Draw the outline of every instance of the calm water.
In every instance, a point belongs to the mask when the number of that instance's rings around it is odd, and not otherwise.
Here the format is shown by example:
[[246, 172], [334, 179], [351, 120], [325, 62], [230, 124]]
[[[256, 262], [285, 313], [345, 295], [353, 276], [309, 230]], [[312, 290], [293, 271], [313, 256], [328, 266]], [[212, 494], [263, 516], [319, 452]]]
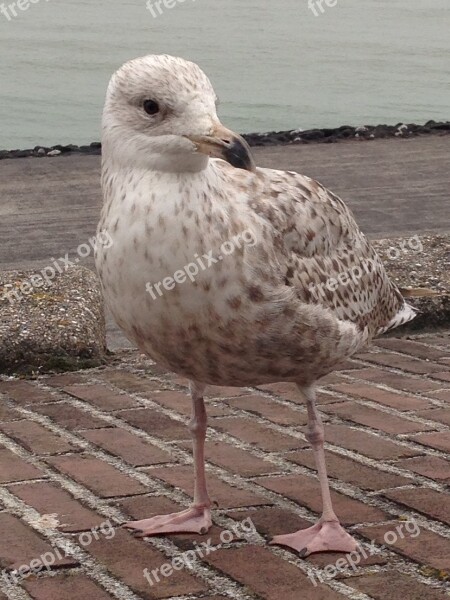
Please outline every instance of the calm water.
[[450, 120], [450, 0], [338, 0], [337, 6], [327, 8], [325, 14], [315, 17], [305, 0], [184, 0], [154, 19], [144, 0], [41, 0], [9, 21], [0, 12], [0, 148], [30, 147], [40, 143], [86, 143], [99, 138], [99, 122], [105, 89], [111, 73], [127, 59], [147, 53], [167, 53], [180, 55], [198, 62], [210, 76], [221, 98], [221, 118], [227, 125], [243, 132], [370, 123], [425, 122], [428, 118]]

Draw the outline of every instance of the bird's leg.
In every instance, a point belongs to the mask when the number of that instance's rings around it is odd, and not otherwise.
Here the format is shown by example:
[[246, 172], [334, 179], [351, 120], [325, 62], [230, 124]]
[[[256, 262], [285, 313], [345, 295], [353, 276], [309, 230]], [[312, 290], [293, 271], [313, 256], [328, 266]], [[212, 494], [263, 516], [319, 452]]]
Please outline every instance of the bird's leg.
[[193, 439], [193, 449], [195, 482], [194, 501], [191, 507], [183, 511], [163, 516], [157, 516], [147, 519], [126, 523], [125, 527], [135, 530], [139, 537], [169, 533], [206, 533], [212, 525], [210, 508], [211, 502], [208, 495], [206, 483], [204, 450], [207, 424], [207, 417], [203, 397], [205, 386], [191, 381], [191, 393], [193, 405], [193, 413], [189, 426]]
[[352, 552], [358, 548], [357, 542], [342, 527], [333, 509], [328, 480], [325, 461], [324, 448], [324, 430], [321, 418], [315, 404], [315, 391], [312, 387], [300, 390], [306, 398], [308, 415], [308, 424], [307, 437], [311, 444], [314, 452], [320, 485], [323, 505], [322, 517], [314, 526], [291, 534], [275, 536], [271, 543], [288, 546], [298, 551], [302, 557], [321, 551], [333, 551]]

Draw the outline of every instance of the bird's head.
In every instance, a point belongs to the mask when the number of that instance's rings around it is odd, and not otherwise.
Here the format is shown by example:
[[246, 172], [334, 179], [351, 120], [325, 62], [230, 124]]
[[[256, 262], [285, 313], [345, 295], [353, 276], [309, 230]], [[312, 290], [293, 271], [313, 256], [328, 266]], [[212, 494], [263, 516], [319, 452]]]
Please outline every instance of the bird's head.
[[127, 62], [112, 77], [108, 88], [103, 116], [103, 146], [105, 155], [123, 166], [139, 166], [149, 169], [165, 171], [198, 171], [206, 168], [210, 156], [223, 159], [235, 167], [252, 171], [255, 167], [249, 146], [242, 137], [225, 128], [216, 116], [217, 97], [208, 78], [196, 64], [182, 59], [164, 55], [151, 55]]

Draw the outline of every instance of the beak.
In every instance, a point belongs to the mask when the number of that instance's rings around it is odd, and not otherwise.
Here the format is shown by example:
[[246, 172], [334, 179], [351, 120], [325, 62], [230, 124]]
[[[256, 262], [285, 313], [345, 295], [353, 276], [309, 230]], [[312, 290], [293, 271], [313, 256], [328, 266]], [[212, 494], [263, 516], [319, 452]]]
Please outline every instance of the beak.
[[209, 136], [185, 136], [195, 144], [198, 152], [205, 154], [211, 157], [219, 158], [224, 160], [236, 168], [254, 172], [256, 168], [248, 143], [239, 135], [224, 127], [222, 124], [218, 123], [214, 128]]

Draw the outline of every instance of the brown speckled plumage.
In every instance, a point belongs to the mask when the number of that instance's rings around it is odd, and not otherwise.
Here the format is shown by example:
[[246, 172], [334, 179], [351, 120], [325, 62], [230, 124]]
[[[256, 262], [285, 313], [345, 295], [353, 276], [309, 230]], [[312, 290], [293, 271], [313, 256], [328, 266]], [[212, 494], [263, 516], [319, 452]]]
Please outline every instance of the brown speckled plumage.
[[[207, 76], [194, 64], [168, 56], [151, 56], [129, 62], [112, 77], [106, 100], [103, 125], [103, 182], [104, 206], [99, 227], [110, 235], [114, 243], [107, 249], [98, 245], [96, 260], [106, 299], [119, 325], [144, 353], [191, 380], [193, 453], [195, 477], [193, 506], [179, 513], [127, 523], [127, 527], [144, 535], [181, 532], [206, 532], [211, 526], [211, 501], [207, 491], [204, 457], [207, 419], [203, 396], [206, 384], [243, 386], [282, 381], [295, 381], [308, 408], [308, 437], [313, 447], [323, 499], [323, 513], [319, 522], [307, 530], [275, 537], [274, 542], [299, 550], [301, 556], [325, 550], [353, 552], [358, 543], [341, 527], [332, 506], [324, 459], [323, 428], [315, 403], [314, 383], [378, 333], [414, 317], [414, 311], [408, 307], [342, 201], [318, 183], [300, 174], [256, 168], [245, 140], [221, 126], [216, 114], [215, 95]], [[150, 114], [144, 109], [150, 99]]]
[[[373, 336], [415, 316], [389, 279], [380, 261], [343, 202], [317, 182], [297, 173], [260, 169], [253, 172], [237, 169], [221, 160], [200, 156], [185, 136], [204, 126], [206, 134], [217, 121], [214, 104], [215, 95], [206, 77], [195, 64], [168, 57], [149, 57], [126, 64], [113, 78], [108, 92], [104, 120], [103, 190], [105, 202], [99, 228], [108, 231], [114, 241], [110, 249], [98, 248], [97, 263], [106, 299], [118, 323], [141, 350], [173, 370], [193, 380], [211, 384], [248, 385], [287, 380], [307, 386], [334, 369], [337, 363], [354, 353]], [[147, 282], [161, 282], [198, 257], [211, 251], [217, 257], [221, 244], [250, 229], [258, 243], [252, 246], [244, 245], [196, 276], [154, 300], [146, 291]], [[155, 97], [165, 108], [159, 121], [151, 123], [139, 108], [139, 101], [148, 96]], [[360, 279], [329, 289], [329, 282], [362, 267]]]

